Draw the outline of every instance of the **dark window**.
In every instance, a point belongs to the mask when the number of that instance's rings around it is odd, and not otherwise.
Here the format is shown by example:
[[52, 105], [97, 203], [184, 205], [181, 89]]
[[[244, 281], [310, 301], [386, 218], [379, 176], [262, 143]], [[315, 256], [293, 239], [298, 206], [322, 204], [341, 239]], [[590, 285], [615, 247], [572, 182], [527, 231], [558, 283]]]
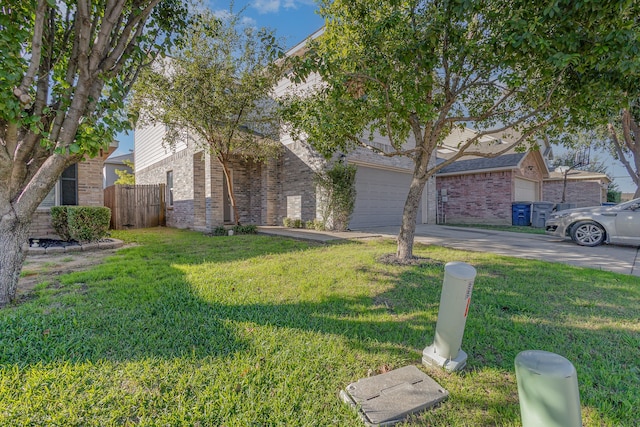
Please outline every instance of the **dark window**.
[[173, 195], [173, 171], [167, 171], [166, 178], [166, 182], [168, 195], [167, 200], [168, 198], [168, 206], [173, 206], [173, 200], [174, 202]]
[[72, 165], [63, 171], [62, 175], [60, 179], [60, 187], [61, 191], [60, 198], [60, 205], [78, 205], [77, 188], [77, 165]]
[[78, 172], [77, 165], [73, 165], [65, 169], [59, 179], [40, 205], [41, 208], [47, 208], [58, 205], [78, 205], [78, 194], [77, 196], [78, 183], [77, 176]]

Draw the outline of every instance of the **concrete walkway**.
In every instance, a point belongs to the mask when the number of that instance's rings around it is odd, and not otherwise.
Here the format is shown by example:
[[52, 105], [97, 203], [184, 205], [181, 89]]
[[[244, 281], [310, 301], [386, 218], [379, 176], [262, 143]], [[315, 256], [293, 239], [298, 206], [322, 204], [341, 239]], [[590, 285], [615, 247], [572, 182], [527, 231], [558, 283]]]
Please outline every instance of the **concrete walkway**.
[[[562, 240], [553, 236], [447, 226], [443, 225], [417, 225], [415, 242], [472, 251], [489, 252], [502, 255], [564, 263], [577, 266], [605, 270], [640, 277], [640, 248], [610, 245], [604, 245], [596, 247], [581, 247], [568, 240]], [[294, 238], [324, 242], [347, 239], [357, 239], [381, 237], [396, 239], [400, 226], [371, 228], [346, 232], [331, 232], [262, 226], [258, 233], [284, 236]]]

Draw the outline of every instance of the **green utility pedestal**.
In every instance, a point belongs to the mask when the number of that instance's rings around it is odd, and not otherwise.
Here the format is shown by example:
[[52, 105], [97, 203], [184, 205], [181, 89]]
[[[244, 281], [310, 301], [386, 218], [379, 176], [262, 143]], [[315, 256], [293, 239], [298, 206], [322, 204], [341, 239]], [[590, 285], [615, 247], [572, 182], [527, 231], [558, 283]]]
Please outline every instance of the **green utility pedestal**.
[[515, 359], [515, 367], [523, 427], [582, 427], [577, 375], [575, 368], [566, 358], [550, 352], [534, 350], [528, 350], [518, 354]]

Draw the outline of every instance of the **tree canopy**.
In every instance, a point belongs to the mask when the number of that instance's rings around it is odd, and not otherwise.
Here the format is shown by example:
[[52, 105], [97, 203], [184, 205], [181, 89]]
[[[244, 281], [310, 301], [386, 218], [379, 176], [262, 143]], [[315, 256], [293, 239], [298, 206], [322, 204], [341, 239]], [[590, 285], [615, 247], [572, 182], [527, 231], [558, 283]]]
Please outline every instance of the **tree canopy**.
[[127, 94], [142, 67], [177, 41], [188, 20], [186, 5], [180, 0], [119, 0], [99, 1], [5, 0], [0, 7], [0, 64], [0, 199], [0, 298], [0, 307], [14, 297], [17, 279], [26, 251], [27, 234], [33, 213], [52, 188], [64, 169], [88, 156], [95, 156], [112, 142], [114, 134], [130, 126], [123, 108]]
[[164, 142], [170, 146], [189, 140], [193, 144], [214, 156], [222, 167], [226, 178], [236, 223], [239, 219], [229, 167], [232, 158], [241, 157], [261, 161], [277, 156], [281, 147], [279, 143], [280, 122], [276, 104], [270, 97], [273, 88], [280, 77], [280, 68], [276, 63], [280, 50], [272, 31], [264, 28], [260, 29], [242, 25], [240, 15], [232, 12], [219, 18], [206, 10], [191, 28], [189, 37], [183, 47], [170, 58], [160, 61], [144, 73], [136, 86], [133, 108], [140, 117], [140, 126], [160, 124], [166, 127]]

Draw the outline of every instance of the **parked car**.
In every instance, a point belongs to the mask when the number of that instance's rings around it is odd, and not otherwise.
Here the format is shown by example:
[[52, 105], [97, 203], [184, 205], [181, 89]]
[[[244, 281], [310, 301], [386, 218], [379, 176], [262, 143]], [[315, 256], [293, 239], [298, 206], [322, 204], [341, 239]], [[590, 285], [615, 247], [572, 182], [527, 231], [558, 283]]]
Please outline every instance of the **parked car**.
[[564, 238], [569, 237], [576, 243], [583, 246], [595, 246], [605, 243], [623, 244], [627, 245], [640, 246], [640, 198], [613, 206], [603, 206], [572, 209], [557, 211], [551, 214], [545, 224], [547, 234]]

